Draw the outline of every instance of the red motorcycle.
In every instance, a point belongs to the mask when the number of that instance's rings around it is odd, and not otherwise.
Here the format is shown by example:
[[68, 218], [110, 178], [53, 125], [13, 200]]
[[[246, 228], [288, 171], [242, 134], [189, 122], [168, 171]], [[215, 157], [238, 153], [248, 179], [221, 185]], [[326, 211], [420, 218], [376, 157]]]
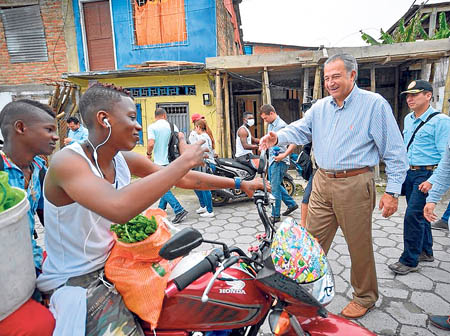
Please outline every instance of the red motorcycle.
[[[271, 246], [276, 230], [267, 215], [265, 207], [271, 204], [270, 195], [266, 190], [255, 192], [254, 199], [258, 212], [265, 229], [265, 234], [259, 236], [259, 246], [250, 248], [251, 257], [237, 247], [230, 247], [223, 243], [203, 239], [200, 232], [192, 228], [186, 228], [174, 235], [163, 247], [160, 252], [161, 257], [170, 260], [184, 256], [174, 269], [165, 292], [165, 297], [157, 328], [154, 332], [145, 321], [141, 324], [147, 336], [170, 335], [186, 336], [191, 335], [237, 335], [256, 336], [266, 319], [274, 335], [354, 335], [363, 336], [376, 334], [344, 318], [327, 312], [325, 305], [329, 303], [334, 295], [334, 282], [331, 268], [328, 264], [326, 275], [311, 283], [301, 284], [275, 270], [271, 254]], [[204, 242], [222, 246], [208, 253], [188, 253]], [[262, 153], [258, 171], [264, 179], [267, 159]]]

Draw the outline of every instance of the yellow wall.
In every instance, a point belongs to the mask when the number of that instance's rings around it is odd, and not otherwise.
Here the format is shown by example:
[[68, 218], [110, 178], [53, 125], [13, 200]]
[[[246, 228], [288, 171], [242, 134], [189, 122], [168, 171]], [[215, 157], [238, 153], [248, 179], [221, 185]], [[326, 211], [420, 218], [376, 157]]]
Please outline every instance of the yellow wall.
[[[138, 152], [145, 155], [147, 143], [147, 128], [154, 120], [154, 113], [157, 103], [189, 103], [189, 120], [194, 113], [199, 113], [205, 116], [206, 120], [214, 135], [216, 140], [218, 139], [216, 123], [216, 109], [215, 107], [213, 93], [210, 87], [207, 75], [203, 72], [202, 74], [161, 76], [151, 76], [99, 79], [98, 81], [106, 83], [112, 83], [119, 86], [128, 87], [166, 86], [183, 85], [195, 85], [196, 89], [196, 96], [167, 96], [135, 98], [135, 102], [141, 104], [142, 110], [142, 125], [143, 129], [144, 145], [137, 145], [134, 151]], [[212, 105], [208, 106], [203, 105], [203, 93], [209, 93], [211, 98]], [[82, 87], [82, 91], [86, 90], [87, 85], [87, 81], [83, 80], [78, 80], [70, 79]], [[192, 130], [194, 124], [190, 123], [190, 129]]]

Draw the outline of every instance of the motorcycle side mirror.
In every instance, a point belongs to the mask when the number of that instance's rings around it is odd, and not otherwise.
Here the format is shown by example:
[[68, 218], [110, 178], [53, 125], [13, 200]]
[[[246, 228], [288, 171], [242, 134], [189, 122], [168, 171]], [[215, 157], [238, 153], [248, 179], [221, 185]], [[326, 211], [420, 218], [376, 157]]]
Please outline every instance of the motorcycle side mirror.
[[266, 155], [267, 150], [262, 150], [260, 156], [259, 163], [257, 171], [258, 174], [261, 174], [265, 172], [266, 162], [267, 162]]
[[184, 256], [197, 247], [200, 246], [203, 241], [201, 233], [197, 230], [193, 228], [185, 228], [178, 232], [165, 243], [159, 252], [159, 255], [163, 258], [167, 260], [172, 260], [182, 256]]

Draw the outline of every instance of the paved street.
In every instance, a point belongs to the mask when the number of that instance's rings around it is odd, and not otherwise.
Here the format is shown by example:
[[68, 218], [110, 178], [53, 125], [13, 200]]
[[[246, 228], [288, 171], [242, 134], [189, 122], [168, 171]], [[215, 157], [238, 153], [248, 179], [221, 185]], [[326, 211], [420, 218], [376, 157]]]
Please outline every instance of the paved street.
[[[431, 263], [423, 263], [420, 271], [403, 276], [396, 275], [388, 269], [387, 265], [398, 260], [403, 248], [402, 237], [403, 216], [406, 206], [404, 196], [400, 200], [399, 211], [389, 219], [384, 219], [379, 211], [375, 210], [373, 216], [373, 230], [375, 257], [377, 264], [377, 273], [379, 281], [380, 297], [375, 309], [358, 322], [379, 335], [418, 335], [422, 336], [435, 335], [449, 335], [449, 333], [430, 326], [427, 320], [428, 314], [450, 314], [450, 236], [448, 232], [433, 231], [435, 261]], [[195, 195], [192, 191], [175, 190], [182, 204], [189, 212], [188, 218], [179, 227], [191, 226], [201, 231], [206, 239], [220, 240], [240, 247], [245, 250], [256, 241], [255, 235], [263, 231], [255, 206], [251, 201], [235, 203], [215, 208], [216, 217], [212, 219], [201, 218], [195, 212], [199, 205]], [[351, 298], [352, 289], [349, 282], [350, 276], [350, 260], [348, 250], [342, 234], [339, 230], [328, 255], [335, 277], [337, 295], [328, 308], [332, 313], [339, 313]], [[447, 203], [440, 203], [436, 211], [439, 215], [443, 213]], [[300, 219], [300, 209], [293, 213], [293, 218]], [[169, 209], [169, 217], [173, 218], [173, 212]], [[204, 249], [211, 247], [203, 244]], [[41, 242], [44, 234], [40, 234]], [[299, 203], [302, 197], [297, 197]]]

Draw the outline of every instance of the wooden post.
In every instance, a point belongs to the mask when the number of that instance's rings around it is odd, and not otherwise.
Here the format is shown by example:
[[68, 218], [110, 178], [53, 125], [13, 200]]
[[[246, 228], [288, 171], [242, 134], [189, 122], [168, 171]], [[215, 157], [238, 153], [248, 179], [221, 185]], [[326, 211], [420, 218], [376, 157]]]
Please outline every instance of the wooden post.
[[371, 76], [370, 74], [371, 80], [371, 90], [372, 92], [376, 92], [376, 75], [375, 68], [373, 65], [370, 70], [371, 72], [370, 71]]
[[316, 100], [320, 98], [320, 96], [319, 92], [321, 84], [320, 85], [321, 79], [321, 70], [319, 65], [318, 65], [315, 70], [314, 88], [313, 91], [313, 99]]
[[270, 89], [269, 78], [267, 68], [268, 67], [264, 67], [263, 77], [264, 81], [264, 86], [265, 100], [265, 104], [271, 104], [271, 94]]
[[299, 118], [302, 118], [303, 116], [302, 105], [304, 93], [303, 86], [304, 79], [301, 77], [305, 74], [304, 73], [303, 69], [300, 69], [300, 81], [301, 85], [298, 91], [299, 112]]
[[397, 121], [398, 124], [400, 119], [401, 118], [399, 108], [399, 68], [397, 65], [395, 68], [395, 75], [394, 94], [394, 115]]
[[230, 125], [230, 98], [228, 80], [228, 73], [225, 73], [223, 82], [224, 90], [224, 105], [225, 119], [224, 117], [225, 126], [224, 143], [225, 157], [230, 158], [228, 157], [231, 157], [232, 150], [231, 152]]
[[449, 115], [449, 103], [448, 99], [450, 98], [450, 56], [448, 59], [448, 66], [445, 84], [444, 95], [442, 110], [441, 112], [445, 114]]
[[234, 101], [233, 90], [232, 82], [232, 78], [229, 78], [228, 84], [229, 83], [230, 103], [230, 113], [231, 133], [231, 137], [230, 141], [232, 150], [231, 154], [230, 152], [231, 158], [234, 154], [234, 151], [236, 147], [235, 140], [235, 135], [237, 130], [236, 127], [236, 114]]
[[222, 91], [221, 78], [220, 71], [216, 70], [215, 80], [216, 88], [216, 139], [218, 140], [216, 143], [216, 147], [219, 156], [223, 156], [223, 139], [222, 141], [223, 135], [223, 120], [222, 116], [223, 106]]
[[303, 103], [307, 103], [308, 102], [309, 88], [309, 68], [304, 68], [303, 83]]
[[435, 32], [437, 17], [437, 8], [433, 8], [429, 18], [429, 30], [428, 34], [430, 38], [434, 36]]
[[421, 79], [424, 80], [428, 81], [429, 77], [427, 71], [427, 61], [426, 59], [422, 59], [421, 62]]
[[[269, 77], [267, 69], [267, 67], [264, 67], [263, 77], [264, 79], [264, 88], [265, 104], [271, 104], [271, 95], [269, 81]], [[267, 134], [268, 123], [264, 123], [264, 134]]]

